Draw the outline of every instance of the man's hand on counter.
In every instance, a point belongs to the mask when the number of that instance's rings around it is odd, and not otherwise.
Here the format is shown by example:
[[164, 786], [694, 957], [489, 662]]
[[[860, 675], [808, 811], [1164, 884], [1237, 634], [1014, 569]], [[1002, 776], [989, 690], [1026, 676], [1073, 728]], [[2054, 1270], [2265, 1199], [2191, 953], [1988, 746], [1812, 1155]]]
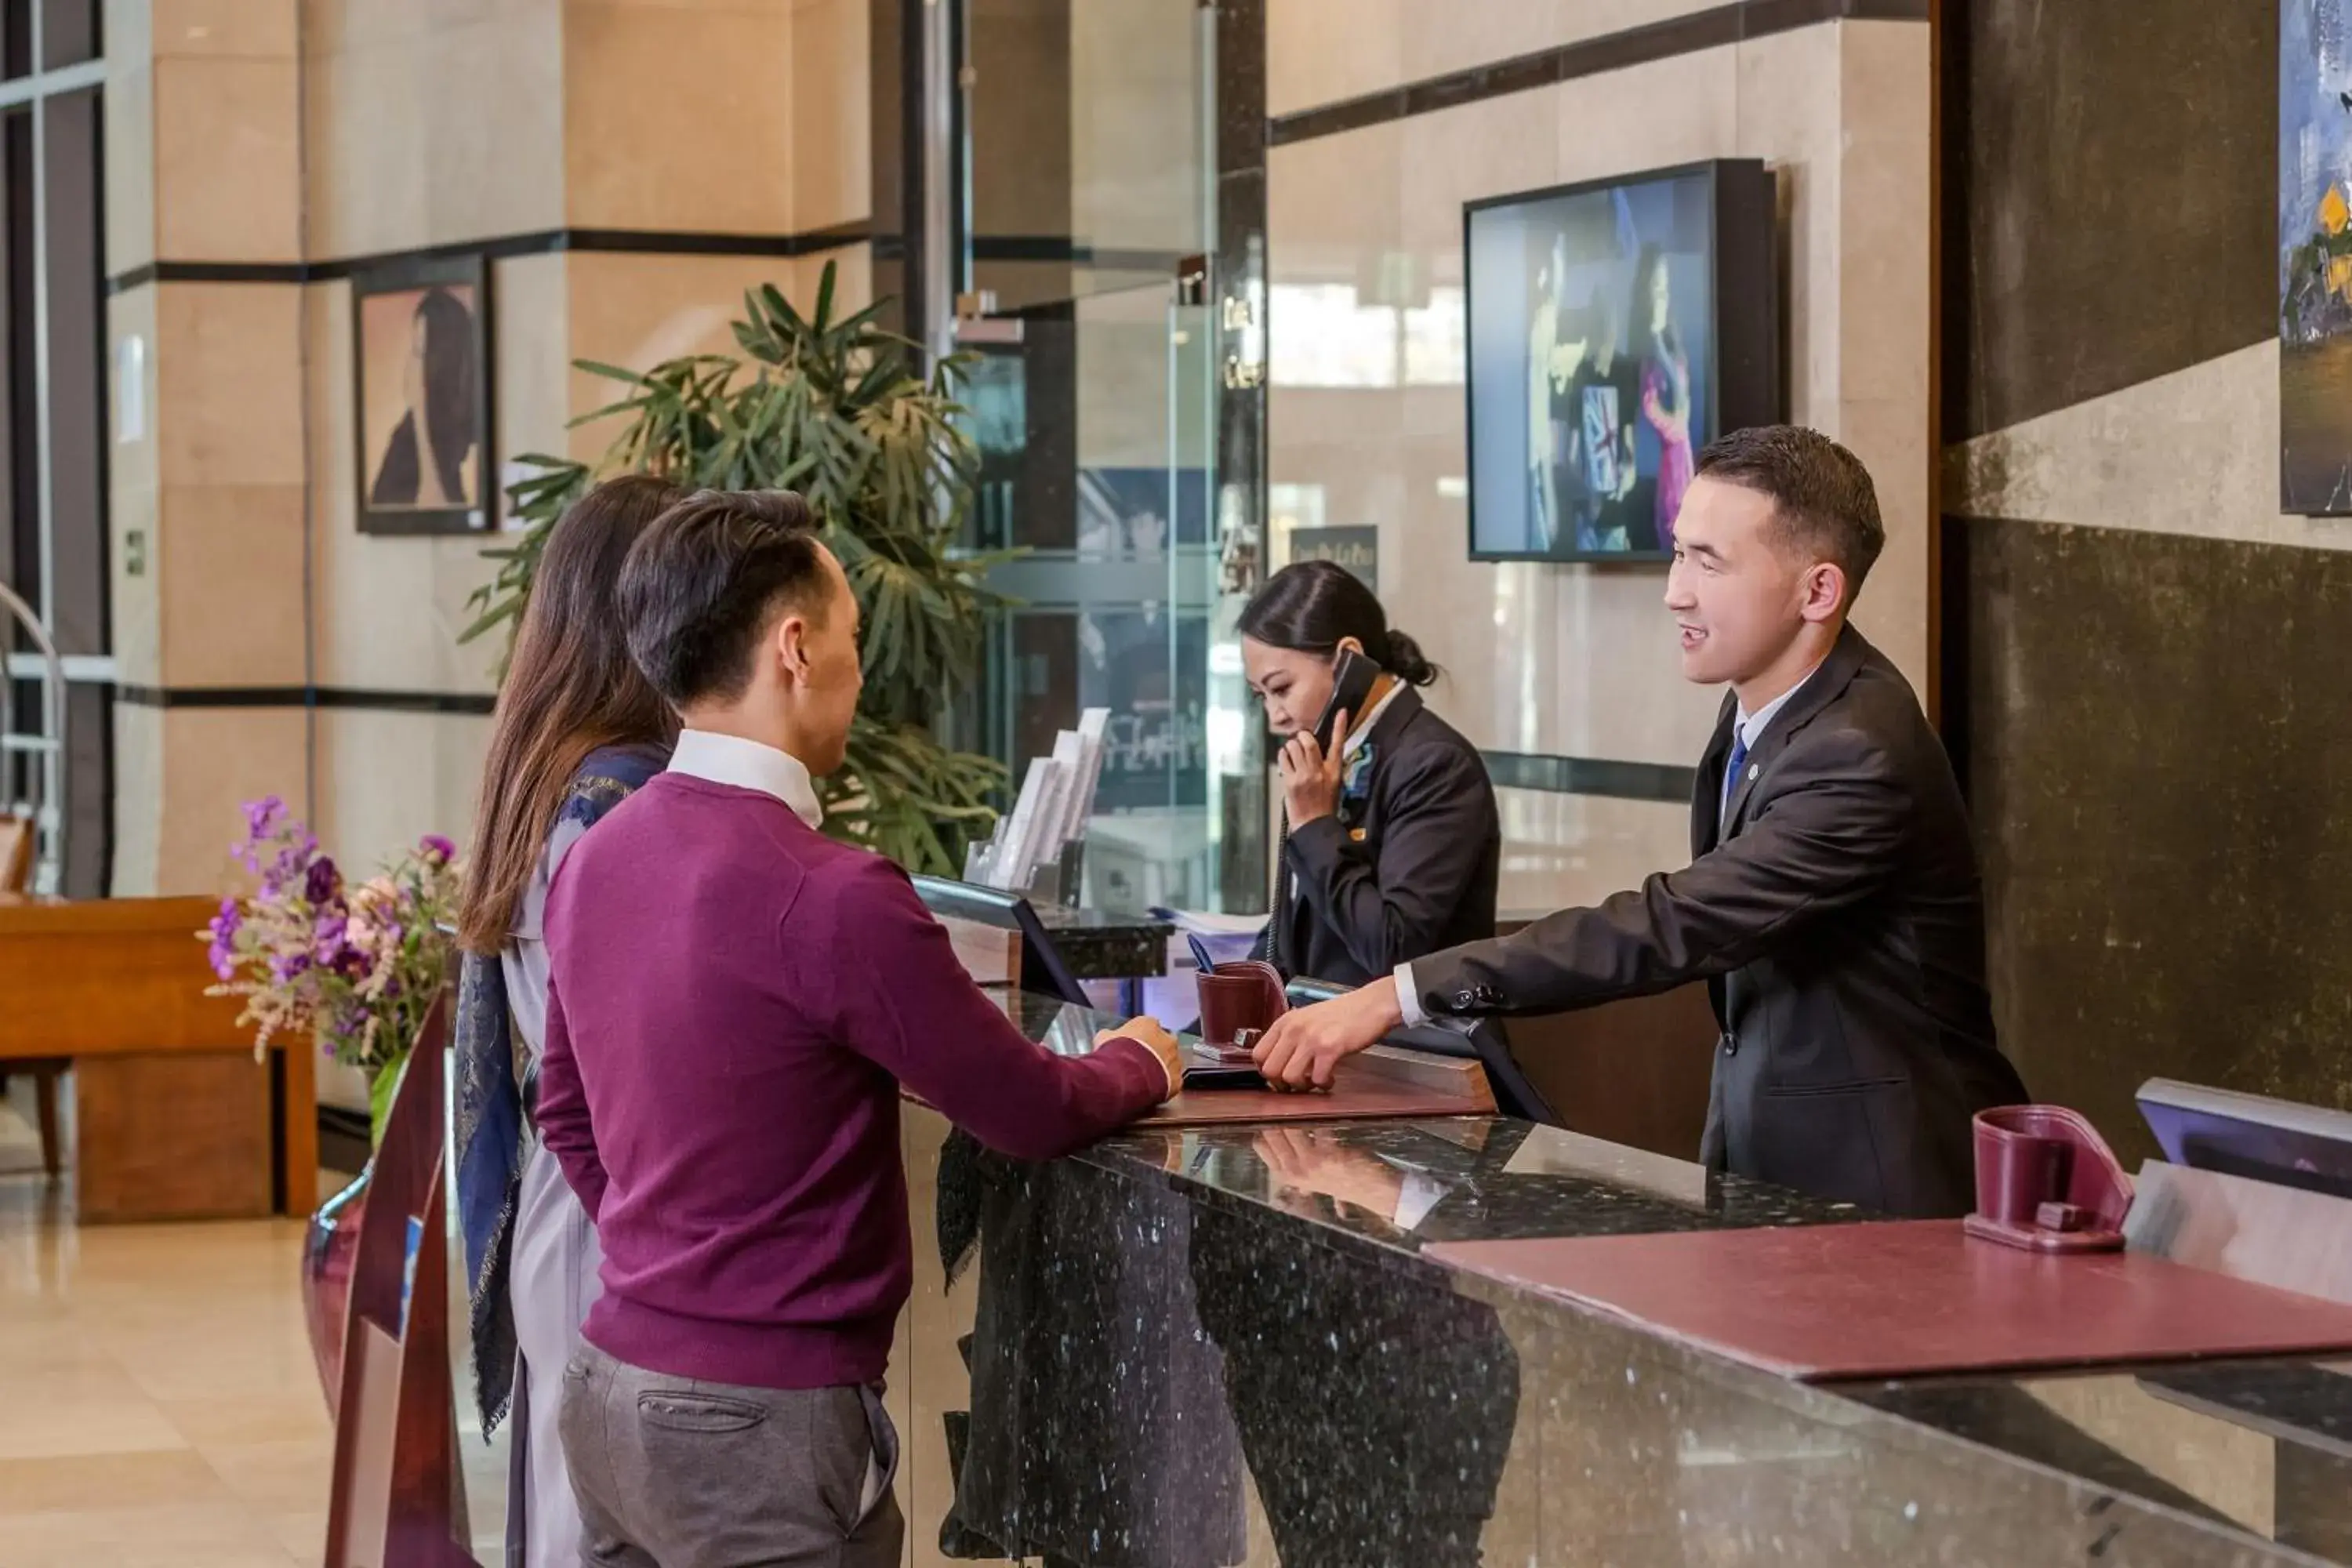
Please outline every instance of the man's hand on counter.
[[1253, 1058], [1271, 1087], [1280, 1089], [1328, 1089], [1339, 1060], [1370, 1047], [1402, 1023], [1393, 983], [1384, 980], [1329, 1001], [1293, 1011], [1276, 1019], [1254, 1048]]
[[1403, 1187], [1403, 1174], [1371, 1154], [1345, 1147], [1320, 1129], [1277, 1126], [1257, 1133], [1254, 1147], [1277, 1189], [1319, 1193], [1369, 1213], [1384, 1223], [1395, 1223]]
[[1153, 1017], [1139, 1016], [1118, 1027], [1099, 1031], [1095, 1038], [1097, 1047], [1112, 1037], [1126, 1037], [1146, 1046], [1159, 1059], [1167, 1076], [1168, 1086], [1166, 1099], [1172, 1099], [1181, 1090], [1183, 1072], [1182, 1052], [1175, 1037]]

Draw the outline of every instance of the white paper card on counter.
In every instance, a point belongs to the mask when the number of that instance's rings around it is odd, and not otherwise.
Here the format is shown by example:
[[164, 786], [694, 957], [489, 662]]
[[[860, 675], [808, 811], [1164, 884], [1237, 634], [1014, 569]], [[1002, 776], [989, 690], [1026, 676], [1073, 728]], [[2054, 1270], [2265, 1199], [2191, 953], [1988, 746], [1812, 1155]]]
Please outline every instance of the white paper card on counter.
[[1066, 730], [1056, 732], [1052, 760], [1063, 770], [1064, 783], [1059, 794], [1059, 807], [1053, 830], [1040, 850], [1039, 858], [1048, 858], [1057, 855], [1062, 845], [1081, 833], [1083, 826], [1082, 812], [1085, 805], [1085, 739], [1078, 731]]
[[1056, 765], [1049, 756], [1032, 759], [1012, 814], [1005, 826], [994, 869], [993, 886], [1012, 889], [1025, 881], [1030, 864], [1027, 847], [1035, 839], [1037, 818], [1052, 783]]

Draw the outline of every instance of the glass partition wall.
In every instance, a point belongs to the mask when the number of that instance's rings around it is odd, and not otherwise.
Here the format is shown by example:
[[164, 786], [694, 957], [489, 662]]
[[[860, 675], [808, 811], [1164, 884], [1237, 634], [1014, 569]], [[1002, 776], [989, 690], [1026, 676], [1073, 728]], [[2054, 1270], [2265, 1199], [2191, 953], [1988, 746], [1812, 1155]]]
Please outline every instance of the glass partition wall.
[[[6, 369], [0, 378], [0, 816], [29, 817], [37, 826], [33, 891], [91, 898], [110, 884], [110, 778], [115, 668], [110, 656], [101, 97], [106, 77], [99, 0], [0, 0], [0, 328]], [[144, 555], [135, 555], [130, 573], [144, 572]]]
[[1125, 912], [1157, 905], [1254, 913], [1265, 908], [1265, 843], [1262, 800], [1263, 731], [1242, 682], [1234, 624], [1255, 574], [1236, 571], [1216, 502], [1221, 361], [1209, 277], [1215, 236], [1213, 12], [1192, 0], [1137, 0], [1109, 7], [1062, 0], [958, 0], [952, 16], [958, 64], [950, 249], [958, 298], [954, 342], [978, 360], [967, 396], [984, 460], [971, 544], [1025, 552], [995, 571], [992, 584], [1020, 603], [993, 626], [978, 707], [978, 740], [1016, 780], [1088, 706], [1110, 710], [1109, 739], [1087, 850], [1084, 902]]

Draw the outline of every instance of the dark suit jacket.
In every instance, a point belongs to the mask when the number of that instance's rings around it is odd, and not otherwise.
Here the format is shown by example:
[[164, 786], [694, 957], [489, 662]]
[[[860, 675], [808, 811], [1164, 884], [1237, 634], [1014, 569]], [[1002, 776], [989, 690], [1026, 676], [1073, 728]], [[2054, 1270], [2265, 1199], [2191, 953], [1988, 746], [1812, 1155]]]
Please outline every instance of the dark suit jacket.
[[1969, 823], [1948, 758], [1903, 676], [1852, 627], [1765, 730], [1728, 801], [1727, 832], [1718, 834], [1717, 807], [1737, 709], [1728, 696], [1696, 784], [1692, 865], [1589, 909], [1556, 912], [1508, 939], [1471, 944], [1413, 964], [1414, 988], [1431, 1016], [1543, 1014], [1707, 979], [1722, 1029], [1702, 1157], [1723, 1169], [1906, 1216], [1963, 1214], [1973, 1205], [1971, 1117], [1978, 1110], [2026, 1099], [2019, 1076], [1998, 1050], [1986, 983], [1981, 893]]
[[1259, 955], [1275, 958], [1288, 977], [1306, 976], [1354, 986], [1388, 974], [1399, 964], [1458, 943], [1494, 935], [1501, 833], [1493, 788], [1476, 750], [1406, 688], [1398, 692], [1371, 731], [1370, 776], [1343, 800], [1340, 816], [1319, 819], [1289, 835], [1277, 879], [1276, 906]]

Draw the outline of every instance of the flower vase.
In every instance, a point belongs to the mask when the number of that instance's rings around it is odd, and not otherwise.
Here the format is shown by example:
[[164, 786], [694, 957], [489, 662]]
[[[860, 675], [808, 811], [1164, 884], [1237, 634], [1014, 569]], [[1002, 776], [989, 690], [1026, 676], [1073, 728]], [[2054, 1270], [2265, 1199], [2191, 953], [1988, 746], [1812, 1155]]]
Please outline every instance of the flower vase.
[[331, 1418], [339, 1406], [342, 1347], [353, 1265], [373, 1169], [373, 1151], [381, 1147], [386, 1122], [406, 1064], [405, 1052], [369, 1075], [368, 1094], [372, 1157], [357, 1177], [316, 1210], [308, 1226], [301, 1283], [308, 1335]]
[[331, 1420], [340, 1404], [342, 1345], [353, 1267], [373, 1165], [373, 1158], [355, 1179], [320, 1207], [308, 1223], [301, 1284], [307, 1331]]
[[368, 1079], [368, 1100], [370, 1121], [370, 1145], [372, 1152], [382, 1146], [389, 1117], [407, 1061], [408, 1052], [404, 1050], [370, 1073]]

